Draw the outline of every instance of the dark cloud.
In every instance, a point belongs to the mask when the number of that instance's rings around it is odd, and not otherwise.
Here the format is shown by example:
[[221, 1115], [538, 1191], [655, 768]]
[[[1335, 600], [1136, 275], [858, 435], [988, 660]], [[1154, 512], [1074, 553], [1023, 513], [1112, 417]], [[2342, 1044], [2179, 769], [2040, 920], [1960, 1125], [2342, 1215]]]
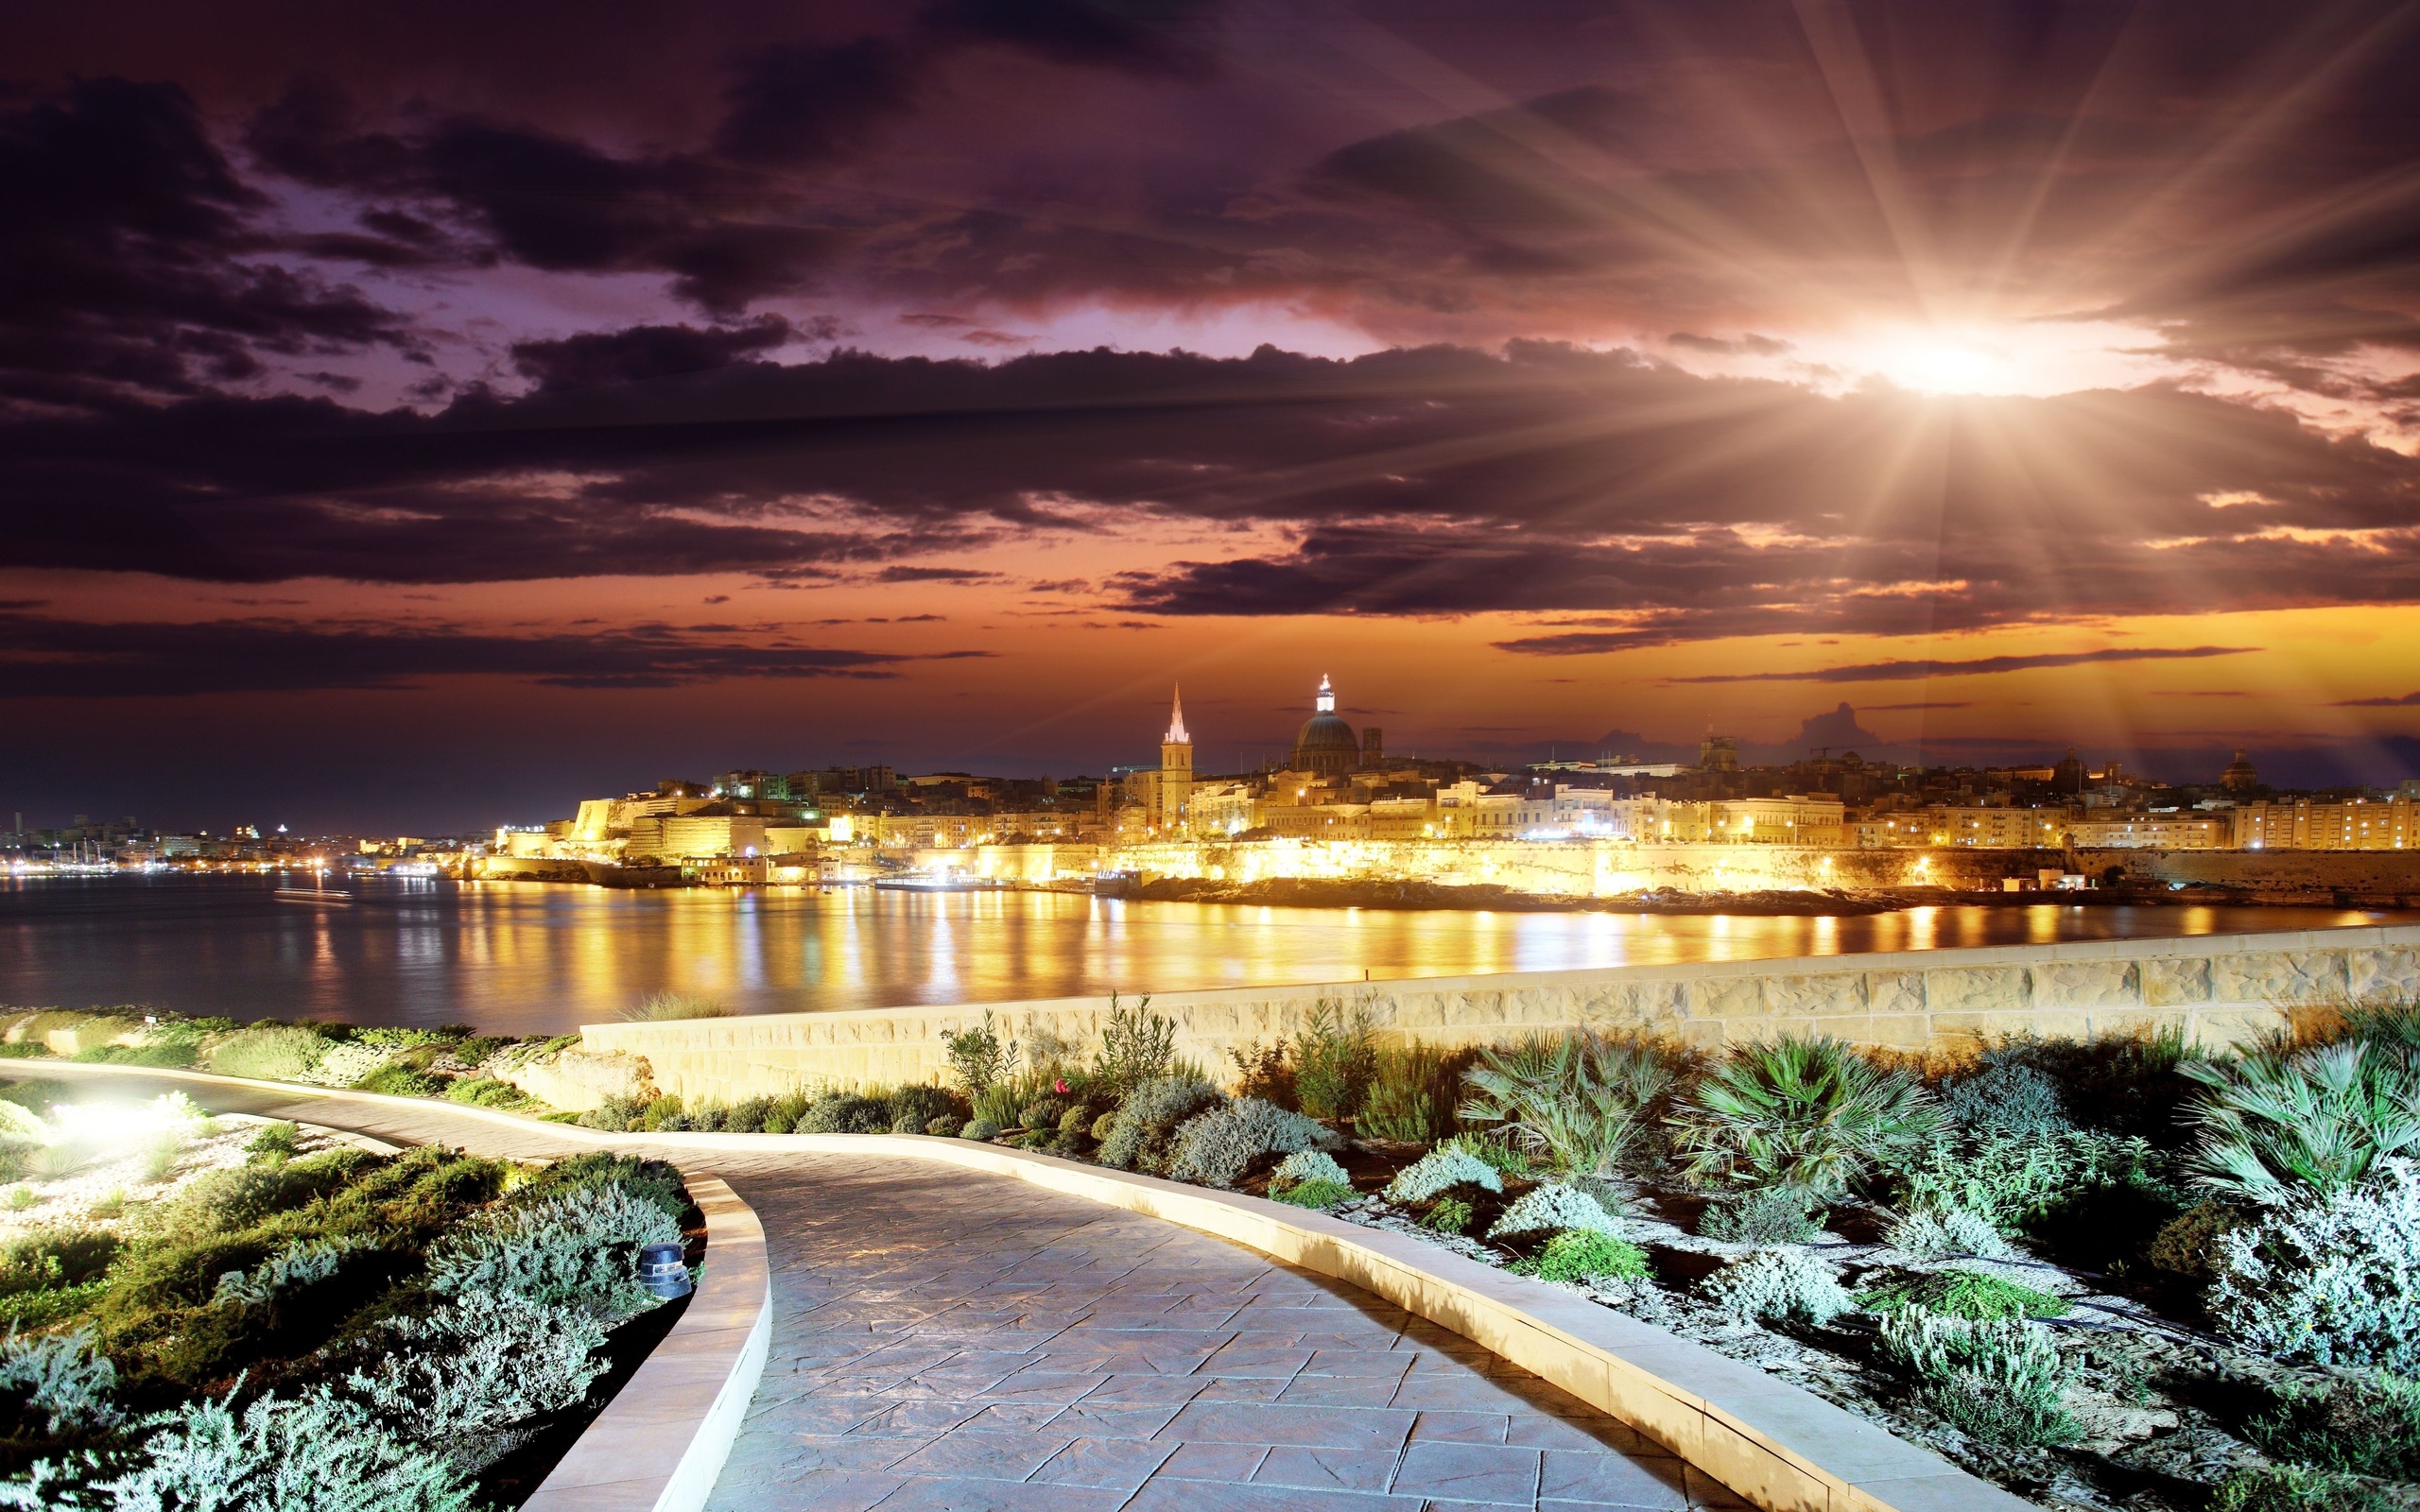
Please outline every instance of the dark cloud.
[[2000, 656], [1967, 660], [1910, 659], [1794, 672], [1744, 673], [1677, 678], [1666, 680], [1686, 684], [1772, 681], [1866, 682], [1994, 675], [2041, 669], [2101, 663], [2200, 659], [2255, 654], [2258, 647], [2204, 646], [2177, 648], [2113, 648], [2079, 653]]
[[2335, 707], [2371, 707], [2385, 708], [2420, 706], [2420, 691], [2399, 696], [2383, 696], [2337, 701]]
[[715, 132], [712, 146], [720, 156], [742, 163], [790, 164], [830, 159], [860, 146], [875, 124], [904, 112], [911, 106], [921, 64], [909, 49], [886, 38], [863, 37], [834, 47], [776, 45], [753, 51], [738, 62], [735, 78], [724, 94], [730, 111]]
[[973, 582], [994, 579], [1002, 575], [990, 571], [949, 567], [899, 565], [885, 568], [875, 575], [876, 581], [890, 583], [916, 582]]
[[642, 625], [569, 634], [504, 635], [420, 624], [302, 624], [275, 620], [95, 623], [0, 611], [0, 699], [188, 696], [237, 693], [406, 688], [441, 677], [502, 677], [567, 688], [660, 688], [733, 679], [885, 678], [914, 658], [896, 654], [798, 645], [777, 631], [731, 638], [662, 625]]
[[684, 325], [631, 327], [617, 332], [586, 334], [562, 339], [515, 343], [511, 350], [514, 366], [550, 390], [661, 379], [713, 369], [770, 352], [789, 340], [793, 332], [788, 320], [769, 314], [745, 324], [703, 329]]
[[940, 0], [924, 11], [923, 24], [940, 36], [1008, 44], [1063, 63], [1195, 80], [1205, 79], [1212, 72], [1212, 60], [1199, 35], [1222, 5], [1221, 0]]

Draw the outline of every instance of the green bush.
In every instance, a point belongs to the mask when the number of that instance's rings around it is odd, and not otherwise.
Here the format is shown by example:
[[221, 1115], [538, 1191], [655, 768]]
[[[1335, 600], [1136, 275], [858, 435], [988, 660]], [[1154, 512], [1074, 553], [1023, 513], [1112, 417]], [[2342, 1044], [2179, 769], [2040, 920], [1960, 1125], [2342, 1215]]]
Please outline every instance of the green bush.
[[558, 1160], [542, 1168], [508, 1194], [509, 1202], [526, 1207], [556, 1198], [573, 1192], [614, 1186], [652, 1205], [677, 1223], [686, 1213], [688, 1204], [678, 1169], [666, 1162], [605, 1152], [590, 1152]]
[[0, 1251], [0, 1297], [78, 1286], [102, 1277], [124, 1245], [120, 1239], [107, 1230], [54, 1228], [25, 1234], [9, 1241]]
[[1465, 1150], [1442, 1145], [1396, 1174], [1384, 1192], [1388, 1201], [1406, 1204], [1422, 1202], [1462, 1186], [1474, 1186], [1497, 1194], [1503, 1191], [1502, 1179], [1495, 1166]]
[[503, 1080], [483, 1076], [469, 1076], [456, 1079], [442, 1089], [446, 1100], [465, 1105], [510, 1109], [527, 1105], [531, 1100], [517, 1088]]
[[355, 1090], [369, 1092], [409, 1097], [428, 1097], [438, 1095], [444, 1088], [444, 1080], [403, 1062], [390, 1062], [377, 1068], [355, 1084]]
[[762, 1132], [767, 1119], [772, 1112], [774, 1105], [771, 1097], [756, 1096], [743, 1099], [730, 1108], [725, 1118], [725, 1129], [732, 1132]]
[[2146, 1261], [2153, 1269], [2194, 1282], [2205, 1282], [2212, 1273], [2218, 1237], [2241, 1226], [2247, 1220], [2236, 1210], [2217, 1201], [2201, 1203], [2160, 1228], [2146, 1254]]
[[1469, 1054], [1444, 1051], [1433, 1046], [1415, 1043], [1377, 1049], [1372, 1064], [1372, 1077], [1355, 1118], [1356, 1130], [1361, 1137], [1404, 1143], [1427, 1143], [1453, 1133], [1459, 1084]]
[[890, 1130], [890, 1121], [887, 1103], [881, 1099], [852, 1093], [834, 1092], [818, 1100], [800, 1122], [795, 1131], [802, 1133], [881, 1133]]
[[81, 1050], [72, 1058], [78, 1062], [117, 1064], [143, 1067], [179, 1068], [195, 1065], [199, 1056], [199, 1046], [189, 1042], [161, 1041], [130, 1046], [112, 1044], [94, 1046]]
[[988, 1142], [998, 1137], [1001, 1131], [1000, 1125], [978, 1117], [967, 1121], [959, 1130], [959, 1138], [981, 1142]]
[[1373, 1021], [1365, 1008], [1347, 1009], [1340, 1000], [1322, 998], [1315, 1002], [1295, 1042], [1294, 1091], [1304, 1112], [1316, 1119], [1338, 1119], [1355, 1113], [1376, 1068]]
[[413, 1447], [381, 1428], [366, 1408], [321, 1386], [291, 1399], [265, 1395], [235, 1414], [222, 1401], [207, 1399], [186, 1403], [148, 1420], [138, 1469], [107, 1486], [116, 1507], [130, 1509], [225, 1508], [234, 1512], [300, 1512], [303, 1509], [342, 1507], [348, 1512], [468, 1512], [476, 1503], [466, 1476], [444, 1456]]
[[1537, 1187], [1510, 1205], [1487, 1231], [1488, 1240], [1517, 1239], [1569, 1230], [1585, 1230], [1612, 1235], [1617, 1232], [1616, 1219], [1594, 1194], [1573, 1186], [1549, 1182]]
[[2206, 1090], [2187, 1109], [2199, 1139], [2189, 1165], [2199, 1183], [2227, 1198], [2273, 1206], [2308, 1195], [2329, 1198], [2360, 1183], [2380, 1157], [2420, 1152], [2420, 1064], [2397, 1050], [2359, 1040], [2346, 1040], [2285, 1056], [2255, 1054], [2233, 1062], [2197, 1061], [2181, 1066], [2181, 1073]]
[[289, 1120], [264, 1124], [246, 1145], [247, 1153], [256, 1158], [284, 1160], [292, 1157], [299, 1152], [300, 1126]]
[[2106, 1037], [2087, 1040], [2017, 1039], [2001, 1044], [1987, 1057], [1994, 1062], [2021, 1064], [2042, 1072], [2057, 1086], [2062, 1110], [2079, 1126], [2113, 1135], [2165, 1139], [2172, 1135], [2180, 1109], [2194, 1088], [2178, 1071], [2195, 1057], [2178, 1026], [2142, 1036]]
[[1165, 1016], [1150, 1012], [1148, 994], [1132, 1009], [1122, 1008], [1117, 993], [1113, 993], [1109, 1014], [1103, 1025], [1100, 1043], [1088, 1077], [1109, 1099], [1121, 1100], [1140, 1085], [1167, 1076], [1174, 1066], [1176, 1024]]
[[1675, 1112], [1675, 1142], [1687, 1157], [1687, 1175], [1700, 1181], [1746, 1186], [1782, 1185], [1801, 1188], [1822, 1199], [1841, 1196], [1876, 1167], [1890, 1165], [1919, 1151], [1940, 1125], [1939, 1113], [1920, 1083], [1911, 1075], [1877, 1067], [1841, 1040], [1818, 1037], [1739, 1046], [1708, 1072]]
[[1898, 1165], [1896, 1190], [1899, 1202], [1909, 1210], [1972, 1212], [2004, 1232], [2027, 1228], [2092, 1192], [2118, 1187], [2169, 1199], [2164, 1160], [2147, 1140], [2089, 1131], [2073, 1131], [2041, 1138], [1994, 1134], [1971, 1138], [1937, 1137]]
[[[1538, 1179], [1542, 1174], [1525, 1150], [1501, 1139], [1493, 1133], [1468, 1132], [1453, 1136], [1433, 1146], [1434, 1150], [1467, 1154], [1483, 1161], [1504, 1177], [1525, 1181]], [[1573, 1178], [1582, 1181], [1594, 1179], [1583, 1176]]]
[[1045, 1096], [1028, 1104], [1021, 1109], [1017, 1121], [1019, 1126], [1031, 1130], [1056, 1130], [1062, 1120], [1070, 1109], [1065, 1101], [1054, 1096]]
[[217, 1074], [272, 1080], [299, 1080], [316, 1067], [326, 1053], [330, 1040], [313, 1029], [285, 1024], [260, 1024], [242, 1031], [218, 1044], [209, 1055], [208, 1068]]
[[2400, 1512], [2408, 1503], [2355, 1475], [2293, 1466], [2269, 1466], [2238, 1469], [2226, 1476], [2209, 1504], [2212, 1512]]
[[1447, 1196], [1437, 1199], [1420, 1222], [1420, 1226], [1438, 1232], [1458, 1235], [1465, 1233], [1475, 1216], [1475, 1211], [1471, 1203], [1456, 1197]]
[[[923, 1132], [935, 1121], [944, 1116], [958, 1117], [960, 1102], [945, 1089], [930, 1085], [914, 1085], [901, 1088], [890, 1095], [887, 1105], [893, 1130], [899, 1132]], [[898, 1127], [903, 1121], [912, 1122], [912, 1127], [905, 1129]]]
[[1961, 1257], [2001, 1258], [2014, 1253], [2011, 1246], [1988, 1221], [1977, 1214], [1954, 1210], [1919, 1211], [1895, 1219], [1885, 1232], [1886, 1245], [1917, 1260], [1930, 1262]]
[[1003, 1039], [995, 1026], [993, 1010], [986, 1009], [980, 1025], [944, 1037], [944, 1050], [953, 1074], [969, 1098], [977, 1098], [998, 1083], [1014, 1077], [1021, 1057], [1020, 1045], [1012, 1039]]
[[1671, 1057], [1658, 1046], [1580, 1033], [1555, 1037], [1533, 1037], [1511, 1048], [1480, 1050], [1479, 1063], [1463, 1074], [1468, 1094], [1458, 1111], [1463, 1121], [1495, 1126], [1507, 1139], [1549, 1160], [1557, 1169], [1580, 1176], [1609, 1176], [1649, 1143], [1676, 1078]]
[[1172, 1178], [1229, 1188], [1257, 1162], [1270, 1156], [1288, 1156], [1307, 1148], [1341, 1146], [1337, 1135], [1311, 1119], [1248, 1096], [1204, 1110], [1184, 1123], [1174, 1134], [1166, 1173]]
[[460, 1469], [481, 1469], [516, 1444], [511, 1430], [544, 1415], [576, 1405], [606, 1367], [606, 1328], [583, 1308], [475, 1294], [457, 1298], [424, 1315], [395, 1318], [385, 1325], [382, 1355], [368, 1371], [352, 1374], [347, 1386], [393, 1436], [439, 1447]]
[[1911, 1307], [1951, 1317], [1972, 1320], [2059, 1316], [2071, 1310], [2065, 1299], [1985, 1272], [1959, 1267], [1923, 1274], [1908, 1281], [1869, 1292], [1861, 1301], [1870, 1311], [1887, 1313]]
[[2020, 1320], [1963, 1320], [1914, 1308], [1885, 1314], [1879, 1327], [1882, 1350], [1911, 1375], [1915, 1397], [1959, 1428], [1979, 1438], [2009, 1445], [2055, 1445], [2076, 1441], [2083, 1432], [2064, 1403], [2074, 1373], [2043, 1326]]
[[2073, 1129], [2058, 1084], [2040, 1068], [2010, 1057], [1986, 1055], [1984, 1065], [1975, 1074], [1954, 1080], [1944, 1091], [1945, 1114], [1955, 1124], [1975, 1133], [2036, 1138]]
[[1710, 1203], [1701, 1215], [1697, 1230], [1704, 1237], [1731, 1243], [1772, 1245], [1802, 1243], [1820, 1231], [1815, 1195], [1804, 1188], [1775, 1185], [1725, 1195]]
[[1350, 1188], [1351, 1178], [1345, 1168], [1324, 1150], [1307, 1146], [1287, 1156], [1270, 1174], [1271, 1188], [1312, 1182], [1320, 1182]]
[[2307, 1383], [2285, 1383], [2273, 1392], [2271, 1407], [2247, 1424], [2246, 1435], [2270, 1456], [2338, 1470], [2406, 1481], [2420, 1480], [2420, 1383], [2381, 1371], [2341, 1374]]
[[609, 1095], [602, 1098], [598, 1106], [578, 1115], [577, 1123], [582, 1126], [612, 1131], [626, 1131], [643, 1126], [648, 1106], [634, 1098], [617, 1095]]
[[1637, 1246], [1616, 1236], [1587, 1228], [1574, 1228], [1554, 1234], [1535, 1255], [1511, 1265], [1512, 1270], [1554, 1282], [1583, 1283], [1608, 1279], [1644, 1279], [1651, 1274], [1647, 1254]]
[[1352, 1199], [1357, 1194], [1349, 1183], [1314, 1179], [1296, 1183], [1281, 1189], [1272, 1189], [1270, 1194], [1275, 1201], [1308, 1209], [1324, 1210]]
[[2256, 1221], [2217, 1236], [2206, 1306], [2221, 1335], [2273, 1357], [2329, 1365], [2378, 1366], [2407, 1376], [2420, 1374], [2420, 1165], [2396, 1158], [2379, 1159], [2368, 1183], [2327, 1199], [2271, 1211]]
[[947, 1137], [959, 1133], [962, 1126], [962, 1122], [954, 1114], [942, 1114], [933, 1119], [925, 1125], [924, 1132], [930, 1136]]

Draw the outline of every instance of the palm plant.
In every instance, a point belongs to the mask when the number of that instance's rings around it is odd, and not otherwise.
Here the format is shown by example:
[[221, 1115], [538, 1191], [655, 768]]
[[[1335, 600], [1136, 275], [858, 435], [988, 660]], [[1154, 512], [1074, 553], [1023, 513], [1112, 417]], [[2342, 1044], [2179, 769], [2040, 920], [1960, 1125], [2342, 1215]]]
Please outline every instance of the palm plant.
[[1486, 1049], [1462, 1079], [1471, 1091], [1458, 1112], [1466, 1122], [1495, 1125], [1525, 1148], [1545, 1155], [1557, 1168], [1578, 1175], [1607, 1176], [1636, 1148], [1653, 1125], [1655, 1107], [1671, 1088], [1675, 1077], [1668, 1056], [1653, 1045], [1612, 1040], [1585, 1032], [1558, 1037], [1533, 1036], [1508, 1049]]
[[2181, 1073], [2208, 1089], [2187, 1111], [2201, 1137], [2188, 1164], [2202, 1184], [2227, 1196], [2270, 1206], [2308, 1196], [2330, 1197], [2361, 1181], [2380, 1157], [2401, 1154], [2420, 1144], [2420, 1070], [2399, 1045], [2347, 1040], [2289, 1055], [2252, 1055], [2235, 1062], [2187, 1062]]
[[1701, 1181], [1754, 1187], [1784, 1186], [1801, 1189], [1821, 1200], [1841, 1196], [1875, 1167], [1903, 1158], [1921, 1147], [1942, 1124], [1939, 1110], [1919, 1081], [1906, 1073], [1882, 1069], [1840, 1040], [1816, 1036], [1737, 1047], [1703, 1078], [1674, 1115], [1675, 1143], [1687, 1155], [1686, 1175]]

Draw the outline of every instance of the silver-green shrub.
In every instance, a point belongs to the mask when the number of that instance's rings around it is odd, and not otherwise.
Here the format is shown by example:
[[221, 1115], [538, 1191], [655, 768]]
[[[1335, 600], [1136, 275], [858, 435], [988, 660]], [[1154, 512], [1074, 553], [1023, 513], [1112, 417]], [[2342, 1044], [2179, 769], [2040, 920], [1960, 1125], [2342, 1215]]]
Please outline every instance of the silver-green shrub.
[[1098, 1155], [1101, 1163], [1115, 1168], [1156, 1170], [1166, 1163], [1168, 1143], [1178, 1128], [1194, 1116], [1224, 1100], [1217, 1089], [1199, 1077], [1165, 1076], [1139, 1083], [1125, 1099]]
[[1474, 1184], [1493, 1193], [1502, 1193], [1502, 1179], [1492, 1165], [1461, 1149], [1441, 1148], [1432, 1150], [1396, 1175], [1384, 1193], [1388, 1200], [1400, 1203], [1424, 1201], [1464, 1184]]
[[2420, 1064], [2395, 1047], [2348, 1040], [2287, 1056], [2251, 1055], [2233, 1062], [2188, 1060], [2178, 1071], [2207, 1089], [2187, 1110], [2200, 1136], [2190, 1166], [2200, 1183], [2228, 1197], [2266, 1205], [2287, 1204], [2310, 1194], [2328, 1198], [2360, 1182], [2377, 1160], [2402, 1153], [2420, 1153]]
[[1897, 1188], [1902, 1204], [1913, 1211], [1960, 1211], [1976, 1213], [2004, 1231], [2018, 1229], [2087, 1192], [2115, 1185], [2159, 1183], [2165, 1161], [2147, 1140], [2086, 1130], [2071, 1130], [2042, 1137], [1997, 1134], [1935, 1139], [1897, 1167]]
[[1918, 1260], [1929, 1262], [1959, 1256], [2002, 1258], [2014, 1252], [2004, 1237], [1985, 1219], [1977, 1214], [1954, 1209], [1910, 1212], [1893, 1221], [1883, 1237], [1891, 1247]]
[[1226, 1188], [1243, 1176], [1253, 1161], [1267, 1155], [1290, 1155], [1308, 1148], [1340, 1146], [1342, 1141], [1322, 1124], [1257, 1098], [1243, 1097], [1195, 1115], [1177, 1129], [1167, 1172], [1173, 1178]]
[[466, 1512], [475, 1504], [474, 1488], [449, 1458], [402, 1441], [382, 1428], [365, 1407], [320, 1386], [296, 1398], [262, 1397], [236, 1414], [216, 1399], [188, 1402], [147, 1420], [140, 1469], [99, 1487], [115, 1512]]
[[1288, 1155], [1273, 1171], [1270, 1181], [1271, 1189], [1318, 1182], [1351, 1188], [1351, 1178], [1345, 1168], [1327, 1152], [1317, 1148], [1306, 1148]]
[[606, 1328], [584, 1308], [483, 1295], [460, 1297], [423, 1317], [393, 1320], [385, 1327], [394, 1346], [371, 1372], [352, 1374], [348, 1386], [392, 1435], [441, 1448], [467, 1469], [479, 1469], [513, 1447], [515, 1426], [578, 1403], [605, 1368]]
[[2035, 1137], [2066, 1131], [2074, 1126], [2057, 1084], [2040, 1069], [2017, 1059], [1987, 1057], [1987, 1063], [1977, 1074], [1955, 1080], [1944, 1090], [1944, 1110], [1957, 1124], [1972, 1132]]
[[1787, 1186], [1769, 1186], [1725, 1194], [1709, 1205], [1700, 1217], [1697, 1229], [1702, 1236], [1729, 1243], [1773, 1245], [1801, 1243], [1813, 1237], [1822, 1228], [1816, 1217], [1817, 1199], [1805, 1189]]
[[1703, 1282], [1707, 1295], [1727, 1312], [1748, 1320], [1801, 1320], [1821, 1325], [1855, 1309], [1855, 1299], [1840, 1285], [1833, 1268], [1798, 1248], [1765, 1251], [1724, 1266]]
[[475, 1216], [442, 1238], [429, 1252], [428, 1274], [430, 1288], [446, 1297], [491, 1292], [538, 1303], [560, 1302], [585, 1307], [609, 1323], [646, 1310], [657, 1302], [638, 1282], [635, 1259], [644, 1244], [681, 1241], [680, 1225], [658, 1206], [612, 1184], [582, 1188], [527, 1209], [493, 1211]]
[[1573, 1186], [1551, 1182], [1541, 1185], [1513, 1202], [1486, 1232], [1487, 1239], [1512, 1239], [1573, 1230], [1619, 1235], [1619, 1227], [1614, 1215], [1594, 1196]]
[[2367, 1183], [2321, 1201], [2273, 1210], [2256, 1223], [2217, 1235], [2206, 1306], [2222, 1335], [2277, 1358], [2330, 1365], [2377, 1366], [2408, 1376], [2420, 1374], [2420, 1163], [2393, 1157], [2377, 1160]]
[[322, 1241], [291, 1240], [285, 1247], [248, 1271], [231, 1271], [220, 1274], [213, 1299], [214, 1305], [242, 1307], [266, 1306], [286, 1290], [315, 1284], [334, 1277], [345, 1254], [365, 1246], [369, 1241], [357, 1235], [345, 1235]]
[[2006, 1444], [2056, 1444], [2073, 1441], [2082, 1432], [2064, 1402], [2076, 1370], [2063, 1359], [2048, 1328], [2020, 1319], [1964, 1320], [1910, 1308], [1884, 1315], [1879, 1328], [1883, 1351], [1912, 1375], [1917, 1397], [1961, 1429], [1977, 1436]]
[[116, 1376], [111, 1361], [95, 1351], [93, 1335], [84, 1331], [40, 1336], [21, 1336], [13, 1329], [0, 1344], [0, 1397], [11, 1400], [15, 1415], [22, 1418], [45, 1418], [51, 1436], [104, 1431], [118, 1422], [120, 1415], [112, 1400]]

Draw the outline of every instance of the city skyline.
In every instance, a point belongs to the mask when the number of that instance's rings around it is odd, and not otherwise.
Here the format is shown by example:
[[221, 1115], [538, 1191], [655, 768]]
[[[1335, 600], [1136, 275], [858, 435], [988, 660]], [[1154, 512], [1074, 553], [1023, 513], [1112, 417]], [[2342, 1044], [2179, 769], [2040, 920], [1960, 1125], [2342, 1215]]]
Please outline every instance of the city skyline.
[[2420, 773], [2420, 191], [2412, 176], [2420, 29], [2411, 7], [1774, 5], [1536, 7], [1516, 19], [1426, 4], [1276, 14], [1236, 4], [942, 0], [812, 13], [752, 4], [691, 10], [425, 8], [406, 24], [255, 0], [212, 13], [112, 3], [11, 20], [14, 94], [0, 102], [0, 811], [136, 813], [185, 827], [277, 815], [308, 829], [469, 830], [640, 774], [848, 761], [1042, 776], [1146, 761], [1179, 680], [1204, 771], [1282, 750], [1321, 673], [1393, 751], [1492, 759], [1689, 749], [1712, 727], [1776, 757], [1850, 730], [1932, 764], [2028, 763], [2074, 747], [2179, 780], [2211, 780], [2238, 747], [2287, 786]]

